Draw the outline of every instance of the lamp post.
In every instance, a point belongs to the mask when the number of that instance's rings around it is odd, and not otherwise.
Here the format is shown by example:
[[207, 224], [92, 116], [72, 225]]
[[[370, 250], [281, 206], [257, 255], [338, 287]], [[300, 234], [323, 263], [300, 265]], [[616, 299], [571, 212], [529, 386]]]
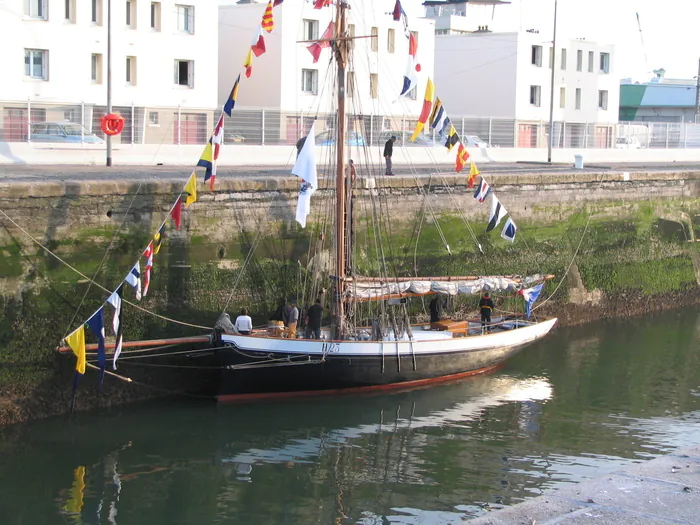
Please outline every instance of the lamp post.
[[552, 68], [551, 75], [550, 98], [549, 134], [548, 141], [548, 163], [552, 163], [552, 153], [554, 132], [553, 128], [554, 118], [554, 91], [555, 79], [556, 57], [556, 45], [557, 23], [557, 8], [558, 0], [554, 0], [554, 23], [552, 49]]
[[[111, 71], [111, 0], [107, 0], [107, 114], [112, 114], [112, 94], [111, 90], [112, 86]], [[106, 167], [112, 167], [112, 137], [108, 133], [106, 136]]]
[[699, 62], [699, 66], [696, 87], [696, 99], [695, 104], [694, 123], [698, 124], [698, 120], [700, 116], [700, 60]]

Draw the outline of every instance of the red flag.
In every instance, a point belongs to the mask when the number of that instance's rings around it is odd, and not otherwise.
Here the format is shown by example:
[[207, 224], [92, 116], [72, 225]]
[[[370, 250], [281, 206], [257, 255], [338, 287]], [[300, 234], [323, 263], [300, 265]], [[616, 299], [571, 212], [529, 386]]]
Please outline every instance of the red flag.
[[[455, 166], [455, 172], [460, 173], [466, 164], [466, 163], [469, 158], [469, 154], [466, 149], [462, 143], [460, 143], [458, 148]], [[471, 188], [474, 186], [474, 181], [475, 177], [469, 177], [468, 182], [468, 187]]]
[[320, 9], [326, 6], [332, 5], [331, 4], [331, 0], [314, 0], [314, 9]]
[[273, 4], [272, 0], [270, 0], [267, 5], [266, 9], [263, 16], [261, 25], [263, 29], [269, 33], [274, 29], [273, 8]]
[[332, 39], [334, 32], [334, 23], [331, 21], [322, 35], [320, 42], [316, 42], [306, 47], [313, 56], [313, 63], [317, 63], [320, 57], [322, 49], [330, 47], [330, 40]]
[[283, 3], [283, 0], [275, 0], [274, 3], [273, 7], [277, 7], [279, 5]]
[[266, 48], [264, 38], [262, 32], [262, 28], [261, 28], [252, 43], [251, 48], [255, 56], [258, 57], [266, 52]]
[[313, 57], [313, 63], [317, 63], [320, 57], [321, 52], [322, 48], [319, 43], [314, 43], [308, 46], [307, 47], [307, 48]]
[[180, 230], [181, 221], [182, 203], [181, 197], [178, 198], [170, 213], [171, 218], [175, 221], [176, 230]]
[[244, 65], [245, 71], [245, 76], [249, 79], [252, 73], [253, 57], [253, 53], [252, 48], [248, 53], [245, 61], [243, 67]]
[[151, 270], [153, 266], [153, 260], [154, 250], [153, 241], [151, 241], [143, 253], [143, 256], [147, 259], [144, 274], [143, 287], [142, 296], [145, 297], [148, 291], [150, 283], [150, 278]]

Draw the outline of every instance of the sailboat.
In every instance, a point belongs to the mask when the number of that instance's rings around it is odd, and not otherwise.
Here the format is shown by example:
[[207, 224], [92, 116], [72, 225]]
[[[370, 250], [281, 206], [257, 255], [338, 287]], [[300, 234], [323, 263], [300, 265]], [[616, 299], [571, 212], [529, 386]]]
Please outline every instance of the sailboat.
[[[166, 362], [170, 366], [182, 365], [182, 371], [206, 378], [206, 391], [221, 401], [247, 400], [286, 396], [333, 394], [409, 388], [493, 371], [524, 347], [546, 336], [558, 322], [556, 318], [527, 315], [494, 316], [486, 327], [479, 318], [447, 319], [431, 323], [411, 323], [406, 303], [413, 298], [478, 294], [485, 292], [516, 293], [542, 285], [552, 275], [514, 276], [463, 276], [413, 277], [390, 275], [386, 265], [380, 265], [379, 275], [363, 276], [358, 273], [352, 257], [352, 248], [356, 240], [353, 219], [353, 178], [345, 140], [349, 133], [346, 100], [347, 67], [354, 37], [347, 29], [348, 2], [334, 2], [336, 11], [332, 37], [324, 44], [332, 49], [336, 71], [335, 81], [337, 117], [334, 122], [333, 154], [329, 164], [335, 175], [334, 188], [327, 188], [333, 195], [334, 229], [331, 271], [325, 277], [329, 282], [321, 287], [326, 305], [330, 306], [330, 324], [322, 328], [319, 340], [291, 337], [272, 326], [241, 335], [230, 323], [218, 326], [208, 335], [152, 341], [123, 342], [121, 362], [128, 362], [130, 351], [136, 351], [139, 361]], [[355, 313], [357, 305], [376, 304], [361, 321]], [[308, 198], [309, 181], [304, 180], [299, 199]], [[164, 353], [161, 348], [172, 349], [174, 345], [184, 345], [186, 350]], [[313, 126], [306, 143], [314, 143]], [[96, 345], [88, 345], [88, 352], [95, 352]], [[301, 206], [304, 221], [308, 210]]]

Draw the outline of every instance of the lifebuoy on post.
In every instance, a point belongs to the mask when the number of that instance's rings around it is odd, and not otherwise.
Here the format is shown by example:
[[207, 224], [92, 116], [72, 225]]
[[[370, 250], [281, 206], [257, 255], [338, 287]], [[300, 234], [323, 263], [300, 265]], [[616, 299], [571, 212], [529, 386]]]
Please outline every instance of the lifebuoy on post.
[[124, 119], [121, 115], [112, 113], [111, 114], [107, 114], [101, 117], [101, 128], [103, 132], [107, 135], [113, 136], [118, 134], [122, 132], [125, 123]]

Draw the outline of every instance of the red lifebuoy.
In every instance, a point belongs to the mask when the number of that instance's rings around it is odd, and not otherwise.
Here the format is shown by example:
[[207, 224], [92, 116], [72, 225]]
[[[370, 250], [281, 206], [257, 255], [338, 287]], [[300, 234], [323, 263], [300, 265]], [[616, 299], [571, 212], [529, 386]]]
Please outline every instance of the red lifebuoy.
[[124, 119], [120, 114], [107, 114], [101, 117], [101, 128], [104, 133], [111, 136], [116, 135], [122, 132], [125, 123]]

